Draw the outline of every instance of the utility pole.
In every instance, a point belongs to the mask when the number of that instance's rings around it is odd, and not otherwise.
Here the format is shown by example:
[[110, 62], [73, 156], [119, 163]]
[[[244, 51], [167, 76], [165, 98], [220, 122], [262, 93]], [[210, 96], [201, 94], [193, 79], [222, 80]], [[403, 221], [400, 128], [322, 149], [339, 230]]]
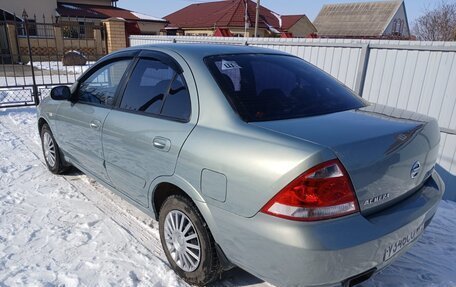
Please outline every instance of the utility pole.
[[255, 28], [254, 37], [257, 37], [258, 33], [258, 29], [259, 15], [260, 4], [260, 0], [257, 0], [256, 14], [255, 23]]
[[250, 0], [245, 1], [245, 12], [244, 19], [245, 23], [243, 24], [245, 24], [244, 31], [244, 37], [247, 37], [247, 31], [249, 27], [249, 22], [248, 24], [249, 19], [248, 14], [248, 2], [247, 1], [248, 1]]

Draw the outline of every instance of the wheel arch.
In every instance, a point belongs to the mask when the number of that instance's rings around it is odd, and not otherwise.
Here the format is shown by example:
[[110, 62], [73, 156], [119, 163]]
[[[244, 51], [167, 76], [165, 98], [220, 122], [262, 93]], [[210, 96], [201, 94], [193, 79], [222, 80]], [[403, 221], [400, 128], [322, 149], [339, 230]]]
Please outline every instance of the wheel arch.
[[217, 255], [223, 270], [229, 270], [234, 267], [234, 266], [224, 253], [221, 246], [217, 243], [218, 241], [217, 227], [213, 219], [210, 209], [202, 196], [196, 189], [183, 179], [178, 177], [178, 179], [171, 177], [163, 177], [154, 181], [154, 187], [151, 191], [150, 196], [153, 214], [158, 222], [160, 209], [168, 197], [174, 195], [179, 195], [187, 197], [193, 202], [208, 226], [210, 232], [214, 238]]
[[49, 128], [53, 134], [53, 137], [59, 149], [61, 164], [66, 168], [70, 167], [71, 165], [70, 163], [66, 161], [65, 153], [64, 152], [61, 148], [58, 140], [52, 130], [52, 128], [49, 121], [45, 118], [42, 116], [40, 116], [38, 120], [38, 132], [41, 138], [41, 131], [42, 129], [45, 124], [48, 125]]
[[45, 118], [41, 117], [38, 120], [38, 130], [40, 134], [41, 132], [41, 130], [44, 124], [47, 124], [49, 127], [49, 124]]

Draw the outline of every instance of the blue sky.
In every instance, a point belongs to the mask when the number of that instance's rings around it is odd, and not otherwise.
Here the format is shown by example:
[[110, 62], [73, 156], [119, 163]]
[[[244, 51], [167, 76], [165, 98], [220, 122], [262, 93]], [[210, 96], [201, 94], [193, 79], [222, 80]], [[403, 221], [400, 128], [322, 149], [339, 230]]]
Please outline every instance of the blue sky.
[[[175, 11], [193, 3], [212, 2], [207, 0], [124, 0], [120, 0], [117, 6], [157, 17], [163, 17]], [[319, 1], [315, 0], [261, 0], [261, 4], [278, 13], [283, 15], [288, 14], [307, 14], [310, 19], [314, 20], [321, 8], [323, 4], [349, 2], [357, 2], [357, 0], [323, 0]], [[405, 0], [409, 21], [411, 22], [422, 14], [426, 7], [432, 7], [438, 0]], [[456, 0], [451, 0], [450, 2], [456, 1]]]

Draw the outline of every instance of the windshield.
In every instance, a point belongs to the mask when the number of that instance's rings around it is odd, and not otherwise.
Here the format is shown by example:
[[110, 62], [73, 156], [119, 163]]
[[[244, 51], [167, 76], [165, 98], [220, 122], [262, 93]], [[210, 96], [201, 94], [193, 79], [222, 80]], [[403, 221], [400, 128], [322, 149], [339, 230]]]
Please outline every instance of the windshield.
[[360, 108], [366, 105], [362, 99], [354, 94], [351, 90], [320, 69], [299, 58], [285, 55], [259, 54], [238, 54], [234, 55], [222, 55], [212, 56], [205, 59], [206, 64], [230, 103], [245, 122], [277, 120], [312, 116]]

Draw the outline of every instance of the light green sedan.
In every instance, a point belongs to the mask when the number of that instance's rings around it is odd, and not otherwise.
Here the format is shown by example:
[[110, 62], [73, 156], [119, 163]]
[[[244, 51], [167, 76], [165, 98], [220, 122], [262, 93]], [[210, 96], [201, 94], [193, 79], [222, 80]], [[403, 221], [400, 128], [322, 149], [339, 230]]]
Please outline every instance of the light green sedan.
[[439, 149], [440, 135], [437, 121], [422, 115], [368, 103], [329, 75], [301, 59], [281, 52], [245, 46], [178, 44], [166, 44], [129, 48], [106, 56], [84, 73], [72, 87], [57, 86], [39, 106], [38, 121], [45, 160], [50, 171], [59, 175], [73, 165], [159, 221], [161, 241], [170, 264], [177, 274], [191, 284], [204, 285], [217, 279], [222, 271], [237, 266], [277, 286], [351, 286], [366, 280], [406, 251], [419, 237], [434, 215], [444, 192], [444, 184], [434, 169]]

